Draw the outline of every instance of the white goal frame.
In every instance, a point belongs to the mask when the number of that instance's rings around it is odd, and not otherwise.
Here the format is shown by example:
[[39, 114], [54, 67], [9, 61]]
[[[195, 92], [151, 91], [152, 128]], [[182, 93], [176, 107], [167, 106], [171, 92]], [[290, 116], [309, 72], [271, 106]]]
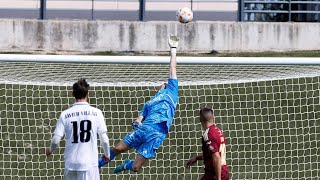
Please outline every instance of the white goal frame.
[[[130, 64], [165, 64], [169, 63], [170, 59], [165, 56], [106, 56], [84, 55], [40, 55], [18, 54], [0, 54], [0, 62], [26, 62], [59, 63], [103, 63]], [[217, 64], [228, 65], [232, 64], [245, 65], [320, 65], [320, 58], [316, 58], [276, 57], [199, 57], [185, 56], [179, 57], [178, 55], [177, 59], [177, 63], [186, 64]]]

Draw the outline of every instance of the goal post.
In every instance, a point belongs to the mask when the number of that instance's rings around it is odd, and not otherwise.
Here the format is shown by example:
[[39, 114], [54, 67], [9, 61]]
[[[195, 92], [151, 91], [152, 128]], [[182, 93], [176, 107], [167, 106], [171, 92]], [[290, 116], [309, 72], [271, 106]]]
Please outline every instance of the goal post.
[[[203, 173], [202, 161], [189, 169], [184, 168], [186, 161], [201, 151], [201, 139], [202, 130], [198, 119], [200, 107], [213, 107], [216, 118], [216, 123], [225, 133], [227, 140], [227, 161], [232, 179], [312, 179], [320, 177], [320, 137], [320, 58], [255, 58], [223, 57], [177, 57], [178, 64], [177, 71], [179, 82], [179, 100], [174, 122], [166, 139], [158, 151], [156, 158], [149, 161], [139, 174], [134, 173], [114, 175], [112, 170], [127, 157], [134, 158], [134, 150], [123, 154], [102, 169], [102, 179], [184, 179], [197, 180]], [[0, 55], [0, 130], [0, 179], [62, 179], [64, 164], [63, 159], [64, 139], [50, 160], [46, 159], [42, 149], [47, 148], [60, 113], [72, 105], [74, 101], [71, 92], [71, 86], [78, 78], [86, 78], [91, 86], [89, 103], [102, 110], [105, 116], [111, 145], [115, 145], [132, 129], [131, 123], [147, 100], [154, 95], [158, 86], [168, 78], [169, 64], [169, 57], [131, 56], [75, 56], [41, 55]]]

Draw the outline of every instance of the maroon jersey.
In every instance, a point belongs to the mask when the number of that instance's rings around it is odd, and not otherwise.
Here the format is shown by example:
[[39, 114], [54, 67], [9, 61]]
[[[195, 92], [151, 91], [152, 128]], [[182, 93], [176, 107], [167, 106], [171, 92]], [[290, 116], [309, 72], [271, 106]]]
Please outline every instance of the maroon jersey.
[[202, 138], [202, 148], [204, 161], [205, 169], [205, 174], [204, 178], [207, 179], [215, 179], [215, 173], [213, 167], [213, 163], [212, 154], [219, 152], [221, 159], [221, 178], [224, 179], [229, 179], [228, 172], [228, 167], [226, 164], [226, 141], [225, 136], [221, 130], [220, 130], [217, 126], [213, 125], [204, 131]]

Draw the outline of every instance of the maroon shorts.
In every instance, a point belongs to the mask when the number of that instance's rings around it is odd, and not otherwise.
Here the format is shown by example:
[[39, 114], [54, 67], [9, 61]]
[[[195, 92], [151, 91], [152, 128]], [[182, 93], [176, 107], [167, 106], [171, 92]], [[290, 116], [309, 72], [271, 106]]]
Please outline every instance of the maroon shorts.
[[[216, 180], [216, 177], [211, 173], [206, 173], [199, 179], [202, 180]], [[229, 173], [225, 171], [222, 171], [221, 174], [221, 180], [229, 180]]]

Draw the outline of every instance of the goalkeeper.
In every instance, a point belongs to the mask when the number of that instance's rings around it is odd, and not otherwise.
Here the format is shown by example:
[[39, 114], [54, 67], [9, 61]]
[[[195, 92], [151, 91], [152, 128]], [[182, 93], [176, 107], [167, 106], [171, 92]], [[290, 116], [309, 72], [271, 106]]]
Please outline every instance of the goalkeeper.
[[[140, 114], [133, 123], [134, 130], [127, 135], [124, 139], [117, 144], [114, 148], [110, 149], [110, 162], [118, 155], [132, 148], [134, 148], [138, 153], [135, 160], [125, 159], [122, 164], [115, 168], [114, 173], [118, 173], [122, 171], [127, 170], [138, 172], [147, 160], [155, 156], [157, 150], [165, 139], [166, 136], [172, 124], [178, 100], [178, 82], [176, 72], [176, 49], [180, 40], [175, 36], [171, 35], [168, 41], [171, 49], [170, 69], [168, 82], [161, 85], [156, 95], [146, 102]], [[99, 160], [99, 168], [108, 163], [107, 159], [103, 155]]]

